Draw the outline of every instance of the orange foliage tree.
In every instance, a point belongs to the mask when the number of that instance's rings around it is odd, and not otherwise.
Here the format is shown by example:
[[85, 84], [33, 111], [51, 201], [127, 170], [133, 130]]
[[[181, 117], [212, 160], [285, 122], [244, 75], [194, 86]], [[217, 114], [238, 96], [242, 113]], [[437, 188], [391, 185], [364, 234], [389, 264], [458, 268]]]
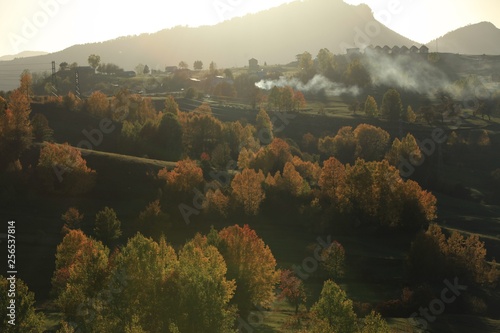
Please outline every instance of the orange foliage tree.
[[110, 104], [106, 95], [99, 91], [94, 91], [89, 97], [86, 101], [86, 108], [89, 113], [97, 117], [102, 118], [109, 116], [109, 108]]
[[269, 306], [274, 299], [274, 289], [279, 280], [279, 275], [276, 269], [276, 261], [270, 249], [258, 235], [247, 225], [241, 226], [235, 225], [223, 229], [219, 232], [217, 241], [218, 247], [226, 262], [227, 266], [227, 278], [235, 280], [237, 286], [233, 300], [237, 304], [242, 316], [248, 314], [251, 308], [252, 304], [263, 306]]
[[412, 245], [408, 259], [409, 268], [412, 278], [419, 280], [440, 282], [445, 278], [449, 278], [455, 276], [464, 282], [495, 286], [498, 280], [499, 276], [495, 260], [490, 265], [486, 260], [486, 256], [487, 252], [484, 246], [484, 242], [480, 240], [478, 235], [471, 235], [465, 237], [455, 230], [447, 238], [442, 229], [436, 224], [431, 224], [425, 232], [418, 234]]
[[277, 170], [282, 172], [286, 163], [292, 161], [292, 155], [288, 143], [281, 139], [275, 137], [270, 144], [266, 146], [259, 149], [254, 157], [250, 162], [250, 167], [256, 170], [262, 170], [262, 172], [266, 174], [269, 172], [275, 173]]
[[37, 175], [44, 189], [50, 193], [76, 195], [88, 192], [92, 189], [95, 183], [96, 172], [87, 166], [86, 160], [82, 158], [80, 151], [66, 143], [65, 144], [45, 143], [40, 152], [40, 156], [37, 167]]
[[203, 184], [204, 181], [203, 176], [203, 171], [194, 160], [189, 159], [185, 159], [177, 162], [175, 168], [171, 171], [169, 171], [165, 168], [164, 168], [158, 172], [158, 178], [162, 180], [166, 181], [167, 188], [175, 192], [187, 194], [188, 193], [190, 194], [196, 188]]
[[265, 193], [262, 186], [265, 179], [264, 175], [262, 171], [257, 172], [252, 169], [244, 169], [243, 171], [235, 176], [231, 182], [232, 194], [236, 202], [243, 207], [245, 213], [249, 215], [257, 215], [261, 204], [265, 197]]
[[10, 93], [7, 109], [1, 108], [0, 111], [0, 171], [2, 171], [10, 164], [18, 160], [22, 152], [29, 148], [32, 142], [32, 128], [29, 117], [31, 110], [29, 98], [25, 90], [19, 88]]
[[353, 132], [356, 138], [357, 143], [356, 152], [356, 158], [362, 158], [367, 161], [372, 161], [381, 160], [385, 155], [390, 135], [384, 130], [378, 127], [366, 124], [360, 124]]

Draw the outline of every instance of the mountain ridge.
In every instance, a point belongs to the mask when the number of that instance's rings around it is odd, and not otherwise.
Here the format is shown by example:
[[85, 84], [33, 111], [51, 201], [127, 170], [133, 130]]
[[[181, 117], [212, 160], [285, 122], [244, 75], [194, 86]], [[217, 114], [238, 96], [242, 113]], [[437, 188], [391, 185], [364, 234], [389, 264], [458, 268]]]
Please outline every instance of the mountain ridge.
[[500, 55], [500, 29], [490, 22], [484, 21], [477, 23], [468, 25], [454, 30], [429, 42], [428, 45], [432, 52], [456, 53], [460, 54], [479, 55], [483, 54], [494, 55]]
[[[164, 70], [165, 66], [174, 66], [184, 60], [191, 68], [195, 60], [202, 60], [206, 69], [212, 60], [221, 68], [242, 67], [248, 65], [248, 60], [252, 58], [258, 59], [260, 64], [285, 64], [295, 60], [295, 55], [308, 51], [314, 56], [323, 48], [327, 48], [335, 54], [344, 54], [347, 48], [368, 46], [421, 45], [397, 33], [375, 20], [372, 10], [365, 4], [351, 5], [339, 0], [306, 0], [301, 2], [291, 2], [263, 11], [231, 19], [215, 25], [195, 27], [178, 26], [153, 33], [121, 37], [102, 42], [74, 45], [63, 50], [45, 55], [33, 57], [28, 61], [24, 58], [3, 62], [4, 66], [0, 66], [0, 90], [7, 90], [17, 87], [19, 74], [13, 75], [16, 70], [28, 69], [33, 72], [50, 71], [52, 60], [58, 66], [61, 62], [76, 63], [86, 67], [89, 54], [99, 54], [103, 63], [113, 63], [127, 70], [133, 70], [140, 62], [151, 69]], [[40, 64], [31, 67], [30, 62]], [[2, 72], [2, 68], [7, 68], [9, 72]], [[432, 41], [428, 46], [432, 48]]]

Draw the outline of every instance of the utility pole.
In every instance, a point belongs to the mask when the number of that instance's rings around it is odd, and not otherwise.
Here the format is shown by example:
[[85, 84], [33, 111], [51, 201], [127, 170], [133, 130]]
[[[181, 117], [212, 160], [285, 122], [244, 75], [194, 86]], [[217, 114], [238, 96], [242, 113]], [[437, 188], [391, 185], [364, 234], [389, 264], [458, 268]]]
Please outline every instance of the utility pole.
[[80, 87], [79, 82], [79, 73], [77, 68], [75, 68], [75, 94], [78, 99], [81, 99]]
[[57, 91], [57, 85], [56, 68], [55, 61], [52, 61], [52, 90], [53, 88], [52, 94], [56, 96], [58, 96]]

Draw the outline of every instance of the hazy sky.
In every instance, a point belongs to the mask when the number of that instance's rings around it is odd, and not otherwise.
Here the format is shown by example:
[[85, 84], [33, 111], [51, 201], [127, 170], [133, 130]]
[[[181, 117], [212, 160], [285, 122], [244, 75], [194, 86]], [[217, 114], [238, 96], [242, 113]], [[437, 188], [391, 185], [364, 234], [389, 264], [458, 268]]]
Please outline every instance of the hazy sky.
[[[0, 55], [13, 54], [27, 50], [55, 52], [75, 44], [103, 41], [121, 36], [155, 32], [167, 28], [179, 25], [195, 26], [212, 24], [238, 16], [276, 6], [283, 3], [300, 0], [143, 0], [139, 1], [85, 0], [23, 0], [9, 2], [0, 13]], [[425, 43], [461, 26], [482, 21], [490, 21], [500, 28], [500, 17], [498, 13], [498, 0], [344, 0], [352, 4], [367, 3], [381, 22], [403, 35], [420, 43]]]

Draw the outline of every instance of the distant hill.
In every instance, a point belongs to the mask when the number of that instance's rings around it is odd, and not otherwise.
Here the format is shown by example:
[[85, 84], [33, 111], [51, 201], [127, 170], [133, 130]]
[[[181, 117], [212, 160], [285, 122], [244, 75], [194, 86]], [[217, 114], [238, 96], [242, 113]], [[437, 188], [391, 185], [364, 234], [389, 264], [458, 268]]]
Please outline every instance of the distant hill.
[[500, 55], [500, 30], [493, 24], [489, 22], [483, 22], [466, 26], [453, 31], [428, 43], [427, 45], [432, 52], [436, 51], [436, 44], [439, 52], [466, 54], [469, 55], [480, 55], [484, 54], [491, 55]]
[[[50, 72], [51, 61], [56, 61], [57, 66], [64, 61], [70, 63], [75, 62], [86, 66], [88, 56], [93, 53], [100, 55], [102, 62], [117, 64], [127, 70], [133, 70], [138, 63], [146, 64], [152, 69], [162, 69], [169, 65], [176, 65], [181, 61], [186, 61], [191, 68], [195, 60], [202, 60], [206, 69], [212, 60], [221, 68], [246, 66], [250, 58], [257, 58], [260, 64], [284, 64], [295, 60], [295, 55], [308, 51], [315, 56], [321, 48], [326, 48], [335, 53], [344, 53], [346, 48], [367, 44], [380, 45], [404, 45], [411, 46], [415, 43], [375, 21], [370, 8], [365, 5], [352, 6], [340, 0], [304, 0], [290, 3], [261, 12], [234, 19], [212, 26], [205, 26], [196, 28], [180, 27], [164, 30], [151, 34], [124, 37], [104, 42], [72, 46], [62, 51], [34, 58], [30, 58], [30, 62], [46, 63], [46, 66], [33, 67], [33, 71], [42, 69]], [[23, 70], [23, 59], [13, 60], [9, 69], [17, 68]], [[5, 80], [0, 80], [0, 90], [16, 87], [17, 82], [10, 82], [7, 88]], [[0, 65], [0, 78], [2, 73]]]
[[13, 60], [17, 58], [27, 58], [36, 56], [47, 55], [48, 53], [49, 52], [35, 51], [24, 51], [15, 55], [5, 55], [0, 57], [0, 61], [8, 61]]

